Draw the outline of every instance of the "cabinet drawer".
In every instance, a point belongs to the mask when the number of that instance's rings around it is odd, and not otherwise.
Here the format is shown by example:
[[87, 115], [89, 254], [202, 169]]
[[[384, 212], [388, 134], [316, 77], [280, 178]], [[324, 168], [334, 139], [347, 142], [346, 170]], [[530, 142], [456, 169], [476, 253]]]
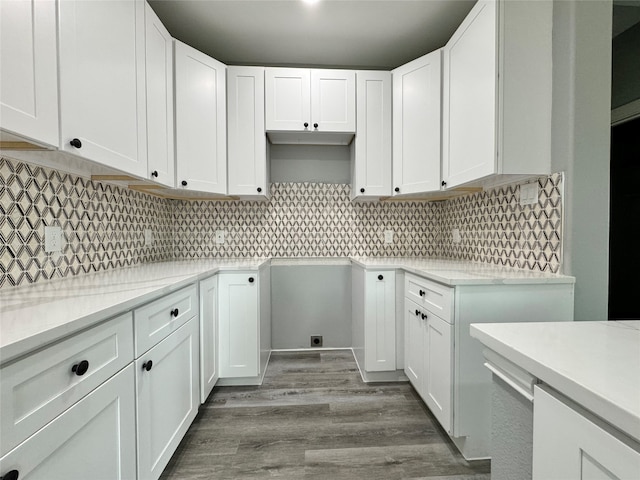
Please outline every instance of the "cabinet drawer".
[[135, 354], [137, 358], [195, 316], [198, 312], [197, 291], [196, 285], [192, 285], [158, 299], [134, 311], [135, 327]]
[[453, 323], [453, 319], [452, 315], [453, 309], [454, 289], [410, 274], [405, 274], [405, 296], [412, 300], [425, 309], [443, 319], [449, 323]]
[[133, 339], [132, 316], [128, 313], [99, 325], [26, 357], [1, 369], [0, 374], [2, 381], [0, 385], [1, 402], [0, 419], [2, 426], [0, 437], [0, 455], [4, 454], [17, 445], [115, 374], [133, 360]]

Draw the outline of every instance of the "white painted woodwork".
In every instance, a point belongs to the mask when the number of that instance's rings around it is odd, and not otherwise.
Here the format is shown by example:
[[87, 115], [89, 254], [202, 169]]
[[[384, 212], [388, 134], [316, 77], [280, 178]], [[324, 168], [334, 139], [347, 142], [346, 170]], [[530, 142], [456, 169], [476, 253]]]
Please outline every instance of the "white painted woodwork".
[[134, 382], [133, 365], [129, 365], [91, 393], [63, 413], [6, 455], [0, 461], [0, 476], [12, 470], [18, 470], [21, 479], [37, 480], [62, 479], [103, 479], [128, 480], [136, 478], [135, 451], [135, 403], [133, 386]]
[[[199, 320], [196, 316], [135, 361], [137, 426], [138, 480], [154, 480], [158, 479], [196, 415], [200, 404], [199, 387], [199, 375], [198, 342]], [[153, 362], [151, 370], [147, 371], [142, 365], [149, 361]]]
[[428, 192], [440, 190], [441, 169], [441, 51], [437, 50], [393, 70], [393, 181], [394, 195]]
[[272, 342], [271, 315], [271, 274], [270, 265], [266, 265], [261, 267], [258, 273], [258, 281], [259, 295], [258, 299], [259, 329], [259, 339], [260, 347], [259, 359], [260, 363], [259, 368], [259, 373], [262, 377], [260, 380], [260, 384], [266, 372], [267, 365], [271, 354]]
[[269, 198], [269, 192], [267, 146], [265, 131], [265, 94], [264, 67], [243, 67], [229, 66], [227, 70], [227, 120], [228, 142], [228, 195], [250, 196], [260, 198]]
[[200, 402], [204, 403], [214, 387], [219, 377], [218, 346], [218, 340], [219, 336], [217, 306], [218, 292], [217, 283], [219, 278], [215, 275], [199, 282], [200, 322]]
[[427, 312], [426, 326], [425, 371], [425, 381], [423, 385], [424, 393], [423, 397], [426, 404], [448, 434], [452, 434], [452, 411], [453, 369], [453, 351], [452, 334], [453, 326], [437, 316]]
[[392, 103], [391, 73], [378, 71], [357, 71], [356, 75], [357, 83], [357, 96], [356, 107], [358, 119], [355, 138], [352, 144], [352, 198], [390, 196], [392, 188]]
[[[0, 369], [0, 376], [3, 380], [0, 384], [0, 403], [3, 407], [0, 411], [0, 456], [5, 454], [108, 379], [133, 360], [133, 326], [131, 312], [105, 322], [65, 340], [54, 344]], [[81, 377], [72, 371], [72, 367], [84, 359], [89, 362], [88, 370]]]
[[365, 370], [370, 372], [391, 371], [396, 371], [396, 339], [395, 302], [395, 271], [366, 271], [365, 276], [365, 291], [364, 334]]
[[534, 389], [533, 463], [532, 480], [552, 479], [583, 480], [610, 480], [638, 478], [640, 471], [640, 445], [633, 441], [587, 411], [570, 406], [549, 388], [536, 385]]
[[[259, 340], [258, 305], [258, 277], [256, 273], [223, 273], [218, 276], [219, 296], [220, 370], [220, 378], [255, 377], [260, 374], [259, 355], [260, 347]], [[253, 282], [248, 281], [253, 277]]]
[[356, 132], [356, 71], [333, 69], [311, 69], [311, 125], [314, 131], [329, 132]]
[[[185, 44], [174, 39], [175, 83], [176, 180], [177, 188], [225, 195], [227, 191], [226, 130], [226, 82], [225, 65]], [[181, 185], [184, 180], [187, 184]]]
[[416, 303], [405, 297], [404, 304], [405, 352], [405, 373], [418, 393], [422, 392], [422, 387], [424, 376], [424, 362], [425, 340], [423, 321], [421, 317], [420, 308]]
[[542, 175], [550, 173], [552, 82], [552, 18], [553, 2], [520, 2], [479, 0], [443, 49], [443, 178], [448, 188], [493, 177]]
[[[196, 285], [191, 285], [180, 290], [164, 296], [148, 304], [134, 310], [135, 328], [135, 353], [137, 358], [160, 341], [175, 331], [197, 314], [198, 310], [198, 295]], [[174, 315], [176, 309], [179, 311]]]
[[57, 55], [56, 2], [52, 0], [0, 1], [0, 129], [19, 135], [39, 143], [54, 147], [59, 146]]
[[[170, 34], [150, 6], [145, 1], [145, 41], [146, 90], [147, 100], [146, 107], [147, 119], [147, 145], [148, 165], [147, 178], [169, 187], [175, 187], [174, 113], [173, 89], [173, 40]], [[157, 176], [153, 176], [152, 172], [157, 172]]]
[[406, 280], [405, 295], [416, 303], [422, 308], [427, 310], [434, 314], [439, 316], [444, 319], [450, 319], [453, 311], [454, 293], [454, 289], [414, 275], [406, 274]]
[[[59, 55], [61, 148], [65, 151], [136, 176], [147, 177], [145, 74], [145, 2], [141, 0], [90, 1], [79, 0], [67, 0], [59, 2]], [[76, 137], [83, 143], [79, 150], [68, 143]]]
[[[310, 69], [292, 68], [265, 68], [265, 99], [266, 131], [292, 131], [311, 130], [311, 73]], [[308, 126], [304, 127], [305, 122]]]

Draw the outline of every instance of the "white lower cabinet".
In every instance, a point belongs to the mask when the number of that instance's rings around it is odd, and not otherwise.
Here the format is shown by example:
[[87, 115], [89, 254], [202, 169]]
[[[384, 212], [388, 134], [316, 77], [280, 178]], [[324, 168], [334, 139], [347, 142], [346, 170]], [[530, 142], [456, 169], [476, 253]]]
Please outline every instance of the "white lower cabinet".
[[200, 318], [200, 396], [201, 403], [204, 403], [214, 387], [219, 377], [218, 344], [219, 333], [217, 307], [218, 303], [217, 299], [218, 295], [218, 276], [215, 275], [199, 282]]
[[534, 480], [590, 480], [635, 479], [640, 477], [640, 446], [636, 444], [632, 446], [632, 441], [586, 411], [579, 411], [578, 407], [569, 405], [546, 387], [536, 386], [534, 388], [533, 469], [532, 475]]
[[138, 480], [155, 479], [159, 478], [162, 472], [198, 412], [199, 401], [198, 318], [194, 317], [135, 361], [136, 381], [137, 421]]
[[424, 377], [424, 348], [425, 342], [424, 327], [420, 309], [412, 300], [405, 299], [404, 319], [405, 337], [405, 373], [414, 387], [419, 393], [422, 389], [422, 381]]
[[365, 272], [364, 344], [365, 352], [365, 370], [370, 372], [391, 371], [396, 371], [396, 341], [395, 302], [395, 271], [377, 271]]
[[104, 480], [128, 480], [136, 478], [135, 457], [135, 405], [133, 388], [134, 376], [133, 365], [129, 365], [14, 449], [0, 460], [0, 478], [8, 479], [49, 480], [83, 479]]

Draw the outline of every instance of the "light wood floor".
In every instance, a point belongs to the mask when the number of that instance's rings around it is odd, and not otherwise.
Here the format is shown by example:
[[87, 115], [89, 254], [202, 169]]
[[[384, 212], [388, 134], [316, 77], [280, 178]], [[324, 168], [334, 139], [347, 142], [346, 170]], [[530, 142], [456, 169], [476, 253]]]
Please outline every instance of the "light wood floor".
[[408, 383], [366, 384], [362, 382], [351, 352], [342, 350], [316, 352], [276, 352], [272, 354], [263, 385], [259, 387], [216, 387], [198, 415], [163, 474], [160, 480], [225, 479], [333, 479], [398, 480], [402, 479], [457, 480], [489, 480], [490, 461], [466, 462]]

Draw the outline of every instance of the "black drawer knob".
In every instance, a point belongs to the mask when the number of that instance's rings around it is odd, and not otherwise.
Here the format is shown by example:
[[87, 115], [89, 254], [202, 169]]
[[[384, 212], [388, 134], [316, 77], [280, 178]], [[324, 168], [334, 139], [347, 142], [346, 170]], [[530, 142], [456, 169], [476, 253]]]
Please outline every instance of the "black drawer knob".
[[420, 312], [417, 308], [415, 311], [415, 315], [417, 316], [420, 315]]
[[383, 274], [382, 276], [381, 274], [377, 276], [378, 280], [383, 280], [384, 276], [383, 278]]
[[441, 184], [443, 187], [447, 185], [446, 181], [443, 180], [441, 183]]
[[257, 190], [258, 193], [261, 193], [262, 192], [262, 188], [260, 187], [258, 187]]
[[318, 123], [314, 123], [314, 125], [313, 125], [316, 130], [318, 127]]
[[70, 145], [74, 147], [75, 148], [79, 149], [82, 147], [82, 143], [79, 139], [75, 138], [70, 141]]
[[420, 296], [424, 296], [426, 293], [425, 291], [421, 290], [419, 290], [419, 294]]
[[360, 191], [361, 193], [365, 193], [365, 188], [361, 188]]
[[89, 362], [86, 360], [82, 360], [77, 364], [73, 365], [71, 371], [77, 375], [77, 376], [81, 376], [85, 374], [87, 371], [89, 367]]
[[254, 281], [254, 277], [249, 277], [248, 281], [250, 282], [248, 283], [253, 283]]
[[152, 369], [153, 364], [152, 360], [149, 360], [142, 364], [143, 371], [144, 370], [149, 371]]
[[188, 182], [186, 180], [182, 180], [184, 181], [181, 181], [181, 185], [183, 186], [187, 186]]
[[159, 175], [157, 170], [155, 170], [151, 172], [151, 176], [157, 178], [158, 176]]
[[19, 471], [17, 470], [11, 470], [1, 477], [0, 476], [0, 480], [18, 480], [19, 476]]
[[423, 313], [421, 316], [422, 319], [425, 320], [428, 318], [426, 314]]
[[401, 192], [400, 191], [400, 188], [399, 187], [395, 187], [394, 191], [397, 193]]
[[308, 128], [309, 125], [308, 122], [305, 122], [304, 125], [305, 128]]
[[176, 317], [178, 317], [179, 313], [179, 309], [178, 308], [174, 308], [176, 309], [171, 310], [171, 316]]

